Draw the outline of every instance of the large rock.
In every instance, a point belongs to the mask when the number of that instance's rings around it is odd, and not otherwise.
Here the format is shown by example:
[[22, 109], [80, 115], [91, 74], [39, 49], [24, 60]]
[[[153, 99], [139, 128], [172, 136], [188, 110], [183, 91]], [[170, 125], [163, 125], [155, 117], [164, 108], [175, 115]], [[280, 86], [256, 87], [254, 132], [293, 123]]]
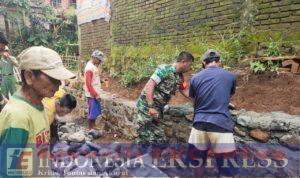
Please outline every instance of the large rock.
[[81, 132], [77, 132], [68, 136], [68, 140], [72, 142], [77, 142], [81, 143], [85, 141], [85, 135]]
[[280, 138], [280, 142], [284, 144], [293, 149], [295, 149], [299, 150], [300, 148], [300, 136], [298, 135], [285, 135]]
[[190, 115], [185, 115], [185, 119], [190, 122], [194, 121], [193, 120], [194, 114], [188, 114]]
[[67, 151], [69, 155], [74, 154], [76, 154], [81, 146], [83, 145], [80, 143], [71, 142], [69, 145], [68, 151]]
[[101, 149], [101, 145], [99, 144], [98, 144], [87, 142], [86, 144], [90, 147], [92, 151], [97, 151], [97, 152]]
[[242, 137], [245, 137], [246, 136], [246, 132], [241, 131], [238, 127], [235, 126], [234, 128], [234, 132], [238, 135]]
[[245, 127], [248, 126], [252, 119], [251, 116], [245, 115], [239, 115], [237, 118], [237, 123], [240, 125]]
[[270, 133], [263, 131], [259, 129], [255, 129], [250, 131], [250, 136], [256, 140], [257, 140], [264, 143], [268, 142], [268, 141], [270, 138]]
[[92, 150], [88, 144], [83, 144], [78, 151], [80, 155], [83, 155], [84, 156], [90, 153]]
[[98, 130], [93, 129], [89, 131], [88, 134], [89, 135], [90, 135], [94, 138], [92, 139], [97, 139], [101, 137], [102, 135], [103, 137], [103, 131], [99, 130]]
[[[123, 166], [127, 169], [129, 176], [136, 177], [169, 177], [157, 167], [153, 164], [153, 160], [151, 156], [148, 154], [146, 154], [142, 156], [131, 160], [129, 161], [130, 165], [129, 167], [125, 167], [125, 165]], [[143, 165], [137, 163], [141, 162], [138, 160], [142, 160]]]
[[61, 141], [67, 141], [69, 136], [69, 134], [67, 133], [65, 133], [61, 135], [60, 138]]
[[60, 127], [59, 130], [61, 132], [66, 133], [70, 133], [72, 130], [69, 126], [65, 125], [64, 125]]
[[164, 110], [165, 114], [168, 114], [175, 117], [184, 117], [186, 115], [192, 114], [194, 111], [193, 107], [189, 104], [184, 104], [186, 105], [167, 105]]
[[287, 131], [294, 130], [298, 132], [300, 132], [300, 116], [297, 116], [289, 115], [285, 113], [281, 112], [261, 113], [257, 113], [252, 111], [247, 111], [249, 112], [243, 111], [245, 112], [240, 112], [238, 116], [237, 117], [237, 123], [242, 126], [255, 129], [255, 128], [259, 128], [263, 130], [272, 131]]
[[51, 151], [52, 154], [56, 156], [60, 156], [66, 154], [69, 148], [69, 145], [68, 144], [64, 144], [60, 143], [61, 144], [55, 144], [52, 150]]

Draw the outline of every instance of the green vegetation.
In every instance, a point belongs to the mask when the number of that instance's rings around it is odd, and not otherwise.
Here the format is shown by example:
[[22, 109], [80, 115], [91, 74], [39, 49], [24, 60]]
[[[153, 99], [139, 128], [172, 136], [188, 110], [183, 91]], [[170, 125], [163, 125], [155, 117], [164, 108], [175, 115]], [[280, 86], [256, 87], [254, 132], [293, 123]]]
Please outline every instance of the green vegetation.
[[260, 61], [251, 61], [250, 64], [250, 68], [255, 74], [259, 74], [265, 71], [266, 69], [266, 67], [264, 63]]
[[182, 51], [187, 51], [193, 54], [195, 58], [195, 62], [193, 66], [193, 71], [199, 71], [202, 67], [200, 59], [203, 53], [208, 49], [213, 48], [217, 50], [221, 53], [222, 59], [223, 64], [227, 69], [236, 64], [244, 55], [246, 53], [245, 48], [245, 43], [242, 39], [242, 33], [237, 34], [233, 34], [227, 35], [220, 35], [221, 40], [213, 41], [209, 41], [201, 37], [197, 38], [192, 42], [182, 45], [163, 44], [163, 43], [156, 45], [144, 45], [130, 46], [112, 45], [111, 50], [111, 54], [108, 61], [106, 65], [106, 70], [107, 72], [110, 68], [114, 68], [114, 75], [121, 78], [121, 81], [124, 86], [127, 86], [131, 84], [136, 83], [144, 79], [149, 77], [154, 71], [157, 65], [165, 63], [170, 63], [174, 62], [175, 57]]
[[268, 47], [268, 56], [280, 56], [280, 54], [279, 43], [274, 42], [270, 42], [269, 46]]
[[278, 61], [251, 61], [250, 64], [250, 69], [256, 74], [260, 74], [266, 71], [268, 71], [278, 73], [279, 68], [279, 64], [280, 65]]
[[[165, 63], [172, 63], [180, 51], [187, 51], [193, 54], [195, 58], [195, 62], [192, 68], [194, 72], [200, 71], [202, 67], [201, 62], [201, 57], [206, 50], [212, 48], [218, 50], [221, 54], [223, 66], [227, 70], [237, 65], [241, 59], [246, 56], [252, 55], [256, 56], [258, 51], [263, 52], [263, 56], [279, 56], [283, 54], [282, 46], [286, 46], [290, 43], [283, 40], [284, 34], [277, 32], [262, 32], [256, 33], [251, 31], [243, 30], [238, 33], [235, 33], [229, 30], [223, 34], [219, 34], [218, 40], [213, 41], [206, 38], [204, 34], [199, 34], [190, 42], [186, 43], [183, 45], [174, 45], [162, 42], [158, 44], [150, 42], [144, 45], [140, 44], [134, 46], [130, 46], [111, 44], [111, 53], [108, 61], [104, 69], [109, 72], [112, 67], [116, 77], [120, 78], [123, 85], [126, 86], [133, 84], [150, 77], [150, 76], [154, 71], [157, 65]], [[266, 71], [276, 72], [277, 74], [280, 64], [275, 61], [264, 62], [254, 61], [249, 64], [252, 71], [256, 74], [262, 73]]]
[[[0, 9], [0, 14], [4, 16], [6, 21], [8, 21], [13, 24], [17, 27], [16, 36], [12, 37], [8, 36], [11, 46], [11, 48], [14, 54], [17, 54], [27, 47], [35, 45], [41, 45], [46, 46], [55, 50], [60, 53], [64, 53], [69, 45], [77, 43], [76, 15], [74, 7], [71, 7], [62, 13], [57, 11], [50, 6], [45, 6], [41, 5], [41, 1], [35, 0], [4, 0], [2, 5]], [[68, 52], [72, 54], [77, 52], [77, 49], [72, 48]], [[8, 34], [9, 28], [9, 23], [5, 23], [6, 30], [6, 34]], [[15, 11], [11, 11], [12, 8]]]
[[[250, 69], [256, 74], [260, 74], [266, 71], [268, 71], [278, 73], [279, 68], [280, 64], [279, 61], [251, 61], [250, 64]], [[268, 52], [268, 56], [280, 56], [281, 53], [279, 47], [278, 42], [271, 41], [269, 44], [267, 51]]]

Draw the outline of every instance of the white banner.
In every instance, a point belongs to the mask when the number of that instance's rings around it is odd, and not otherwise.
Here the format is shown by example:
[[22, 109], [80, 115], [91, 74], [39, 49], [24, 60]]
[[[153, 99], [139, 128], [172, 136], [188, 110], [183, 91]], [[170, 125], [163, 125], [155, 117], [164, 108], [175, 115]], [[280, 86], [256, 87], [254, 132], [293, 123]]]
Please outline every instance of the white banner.
[[103, 18], [105, 19], [105, 21], [109, 22], [111, 16], [110, 11], [111, 11], [110, 7], [111, 8], [109, 0], [77, 0], [77, 15], [78, 25], [89, 22], [91, 22], [91, 21]]

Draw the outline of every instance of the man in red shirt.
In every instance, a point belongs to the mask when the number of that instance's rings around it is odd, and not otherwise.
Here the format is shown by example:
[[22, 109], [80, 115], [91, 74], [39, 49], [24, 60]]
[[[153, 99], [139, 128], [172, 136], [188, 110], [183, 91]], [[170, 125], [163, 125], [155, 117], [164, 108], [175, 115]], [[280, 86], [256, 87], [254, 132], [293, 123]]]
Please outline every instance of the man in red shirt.
[[88, 106], [88, 110], [89, 128], [91, 129], [95, 127], [95, 121], [101, 114], [100, 94], [102, 93], [100, 76], [99, 75], [98, 67], [104, 59], [104, 54], [100, 51], [99, 50], [95, 50], [92, 54], [92, 56], [90, 60], [87, 64], [85, 68], [85, 82], [84, 89], [86, 98], [87, 96]]

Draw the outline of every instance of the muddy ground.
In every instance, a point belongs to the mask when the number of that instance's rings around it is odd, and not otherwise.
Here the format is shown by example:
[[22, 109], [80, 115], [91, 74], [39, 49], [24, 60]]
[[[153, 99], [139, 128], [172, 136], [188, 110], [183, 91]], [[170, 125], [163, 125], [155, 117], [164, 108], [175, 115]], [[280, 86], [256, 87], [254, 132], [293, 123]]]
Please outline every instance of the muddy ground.
[[[232, 103], [236, 105], [238, 109], [244, 109], [253, 111], [260, 112], [283, 111], [287, 113], [296, 115], [300, 115], [300, 75], [296, 75], [289, 73], [279, 73], [281, 74], [267, 73], [256, 75], [252, 74], [248, 69], [235, 69], [231, 71], [236, 74], [237, 78], [237, 86], [236, 93], [232, 99]], [[108, 87], [103, 86], [103, 90], [115, 93], [120, 97], [121, 97], [133, 100], [137, 99], [142, 89], [147, 81], [132, 85], [127, 88], [122, 86], [119, 79], [108, 77], [110, 82]], [[176, 93], [175, 97], [172, 98], [171, 104], [180, 104], [188, 102], [188, 100], [178, 93]], [[192, 77], [193, 73], [189, 73], [185, 75], [188, 80]]]

